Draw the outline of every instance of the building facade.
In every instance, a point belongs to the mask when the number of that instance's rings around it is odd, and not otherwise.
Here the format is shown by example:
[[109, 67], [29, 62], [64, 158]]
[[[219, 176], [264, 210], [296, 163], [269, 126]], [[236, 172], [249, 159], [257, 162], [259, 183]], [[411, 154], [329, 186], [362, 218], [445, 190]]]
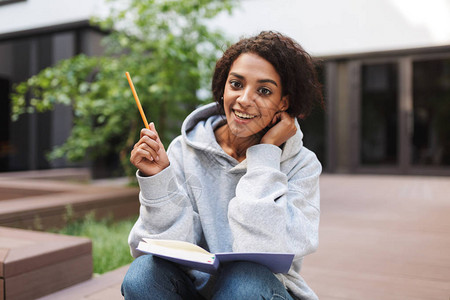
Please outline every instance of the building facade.
[[21, 22], [14, 22], [15, 9], [20, 8], [25, 15], [37, 1], [0, 1], [0, 13], [9, 18], [12, 24], [17, 23], [16, 28], [25, 28], [20, 30], [1, 28], [0, 37], [0, 172], [44, 169], [76, 166], [63, 159], [52, 161], [47, 161], [46, 154], [57, 145], [61, 145], [69, 135], [72, 127], [72, 111], [70, 107], [57, 105], [53, 111], [42, 113], [22, 114], [16, 122], [11, 121], [11, 102], [9, 94], [16, 84], [26, 80], [40, 71], [64, 59], [72, 57], [77, 54], [97, 55], [103, 52], [99, 42], [103, 35], [100, 31], [90, 25], [88, 14], [66, 23], [47, 18], [48, 26], [40, 26], [39, 19], [30, 22], [33, 28], [21, 27]]
[[[427, 175], [450, 175], [450, 128], [447, 124], [450, 117], [450, 45], [361, 53], [354, 54], [319, 56], [322, 63], [318, 70], [324, 86], [325, 110], [316, 108], [310, 117], [300, 123], [305, 134], [304, 144], [316, 153], [324, 167], [324, 171], [332, 173], [365, 173]], [[72, 126], [72, 112], [69, 106], [56, 106], [55, 110], [42, 114], [24, 114], [15, 123], [10, 120], [10, 101], [9, 94], [14, 85], [63, 59], [82, 53], [94, 56], [103, 52], [99, 42], [104, 34], [89, 25], [89, 18], [95, 11], [104, 6], [101, 0], [20, 0], [0, 0], [0, 172], [56, 168], [74, 166], [63, 160], [48, 162], [45, 154], [55, 146], [63, 143], [70, 133]], [[331, 36], [346, 36], [336, 28], [327, 28], [330, 37], [317, 37], [322, 41], [330, 40]], [[308, 22], [299, 27], [322, 28], [310, 23], [314, 20], [322, 22], [320, 18], [310, 18]], [[325, 44], [315, 52], [321, 53], [326, 49], [333, 53], [337, 53], [330, 44]], [[254, 11], [251, 7], [254, 2], [244, 2], [248, 9], [240, 12], [249, 16]], [[393, 11], [388, 1], [384, 1], [385, 8], [378, 11]], [[367, 9], [363, 6], [352, 5], [341, 9]], [[244, 19], [237, 16], [235, 22], [222, 21], [218, 24], [238, 23]], [[313, 34], [298, 37], [293, 33], [293, 37], [301, 41]], [[392, 14], [398, 22], [406, 22], [398, 15]], [[307, 10], [301, 10], [305, 15], [302, 20], [312, 13]], [[350, 32], [346, 39], [356, 42]], [[362, 11], [353, 11], [353, 16], [360, 16]], [[410, 28], [403, 23], [402, 30], [406, 32]], [[376, 28], [374, 23], [367, 28]], [[277, 24], [269, 24], [275, 29]], [[379, 44], [386, 42], [379, 39]], [[295, 22], [300, 19], [296, 15]]]
[[327, 107], [324, 119], [326, 133], [322, 133], [326, 140], [325, 162], [328, 172], [428, 175], [450, 175], [450, 46], [431, 47], [322, 57]]

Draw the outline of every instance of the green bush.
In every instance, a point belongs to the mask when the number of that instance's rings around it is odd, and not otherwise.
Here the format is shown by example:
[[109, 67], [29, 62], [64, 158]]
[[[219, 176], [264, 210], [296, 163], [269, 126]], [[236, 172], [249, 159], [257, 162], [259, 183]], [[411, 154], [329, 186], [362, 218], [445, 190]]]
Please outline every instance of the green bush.
[[99, 220], [95, 219], [94, 213], [88, 213], [83, 220], [75, 220], [69, 221], [67, 225], [63, 228], [58, 230], [51, 230], [52, 232], [69, 235], [86, 237], [92, 239], [93, 251], [93, 269], [94, 274], [101, 274], [113, 270], [130, 263], [133, 261], [127, 241], [128, 235], [137, 218], [136, 217], [120, 221], [113, 222], [110, 218]]

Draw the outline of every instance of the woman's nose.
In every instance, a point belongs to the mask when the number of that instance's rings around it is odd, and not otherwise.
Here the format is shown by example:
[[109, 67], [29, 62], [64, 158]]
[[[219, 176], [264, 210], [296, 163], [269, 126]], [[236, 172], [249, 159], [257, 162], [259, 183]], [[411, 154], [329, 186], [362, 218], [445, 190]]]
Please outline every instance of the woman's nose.
[[250, 105], [253, 100], [254, 95], [253, 94], [250, 89], [246, 89], [242, 90], [243, 93], [238, 97], [237, 102], [241, 104], [242, 106], [246, 106]]

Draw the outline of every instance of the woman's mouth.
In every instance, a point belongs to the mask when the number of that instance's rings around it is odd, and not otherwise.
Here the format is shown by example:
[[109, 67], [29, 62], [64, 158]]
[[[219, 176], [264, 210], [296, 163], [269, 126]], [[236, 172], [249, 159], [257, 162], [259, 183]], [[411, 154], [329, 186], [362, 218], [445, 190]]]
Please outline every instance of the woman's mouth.
[[248, 120], [252, 119], [256, 117], [256, 115], [253, 115], [242, 112], [235, 110], [233, 110], [234, 114], [240, 119], [244, 120]]

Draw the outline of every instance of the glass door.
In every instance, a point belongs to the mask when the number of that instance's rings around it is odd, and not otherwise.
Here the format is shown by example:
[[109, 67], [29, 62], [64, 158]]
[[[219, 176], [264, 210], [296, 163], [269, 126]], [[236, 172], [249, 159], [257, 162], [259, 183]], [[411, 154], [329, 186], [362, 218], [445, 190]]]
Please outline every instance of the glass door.
[[411, 163], [413, 167], [431, 168], [442, 168], [450, 166], [450, 58], [430, 59], [414, 61], [413, 64], [413, 131], [411, 137]]
[[356, 64], [353, 80], [353, 87], [357, 87], [350, 117], [355, 116], [352, 135], [355, 147], [352, 152], [353, 164], [358, 172], [381, 173], [446, 175], [450, 174], [450, 55], [436, 54], [432, 56], [423, 55], [360, 61]]
[[398, 80], [398, 64], [395, 62], [384, 62], [380, 63], [361, 64], [361, 84], [359, 118], [359, 165], [362, 167], [373, 167], [394, 166], [398, 164], [398, 101], [399, 97]]

